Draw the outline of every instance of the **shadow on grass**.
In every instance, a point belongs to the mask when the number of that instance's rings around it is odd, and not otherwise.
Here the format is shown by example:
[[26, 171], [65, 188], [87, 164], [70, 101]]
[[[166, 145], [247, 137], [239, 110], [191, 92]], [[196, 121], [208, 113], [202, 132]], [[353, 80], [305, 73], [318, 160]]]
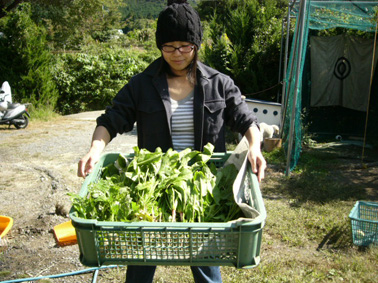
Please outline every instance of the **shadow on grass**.
[[317, 248], [317, 251], [319, 251], [326, 248], [327, 249], [341, 249], [350, 248], [352, 245], [352, 241], [350, 225], [346, 224], [345, 225], [333, 227], [330, 232], [326, 234], [320, 243]]
[[[354, 246], [351, 228], [350, 223], [346, 223], [342, 225], [336, 225], [327, 233], [319, 244], [316, 250], [318, 251], [326, 249], [331, 250], [340, 250], [349, 249]], [[365, 246], [356, 246], [359, 252], [364, 253], [370, 251], [370, 246], [369, 245]]]
[[[319, 148], [311, 148], [303, 151], [296, 169], [291, 173], [289, 177], [282, 177], [276, 181], [276, 186], [269, 189], [268, 194], [271, 193], [295, 200], [292, 204], [297, 206], [304, 202], [311, 201], [318, 203], [325, 203], [337, 200], [353, 200], [370, 199], [365, 188], [371, 188], [378, 193], [377, 176], [374, 176], [375, 173], [362, 168], [360, 157], [360, 148], [354, 148], [343, 146], [331, 146], [333, 145]], [[375, 153], [370, 155], [372, 160], [377, 160]], [[282, 159], [275, 158], [282, 166]]]
[[296, 199], [296, 206], [304, 202], [311, 201], [319, 203], [325, 203], [337, 200], [352, 200], [365, 199], [367, 195], [364, 187], [358, 184], [353, 184], [348, 176], [343, 176], [342, 173], [334, 173], [341, 175], [335, 176], [332, 172], [326, 173], [313, 170], [304, 172], [303, 172], [284, 181], [282, 188], [291, 199]]

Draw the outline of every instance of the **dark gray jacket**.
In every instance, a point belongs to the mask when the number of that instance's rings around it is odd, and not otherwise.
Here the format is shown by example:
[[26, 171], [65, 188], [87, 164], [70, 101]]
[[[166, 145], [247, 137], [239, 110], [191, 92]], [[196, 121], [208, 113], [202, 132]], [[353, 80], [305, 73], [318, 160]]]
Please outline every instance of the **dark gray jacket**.
[[[172, 147], [171, 128], [171, 107], [166, 76], [159, 73], [161, 57], [149, 66], [146, 70], [132, 78], [120, 91], [114, 99], [112, 107], [108, 107], [105, 113], [97, 119], [97, 125], [106, 127], [112, 139], [115, 136], [132, 130], [135, 122], [137, 122], [138, 146], [153, 151], [159, 146], [164, 151]], [[242, 99], [240, 91], [231, 78], [203, 64], [198, 62], [197, 84], [194, 91], [194, 114], [195, 150], [201, 150], [209, 142], [215, 146], [215, 152], [225, 152], [225, 126], [228, 125], [232, 131], [237, 132], [243, 135], [247, 130], [257, 119], [249, 110], [246, 104]]]

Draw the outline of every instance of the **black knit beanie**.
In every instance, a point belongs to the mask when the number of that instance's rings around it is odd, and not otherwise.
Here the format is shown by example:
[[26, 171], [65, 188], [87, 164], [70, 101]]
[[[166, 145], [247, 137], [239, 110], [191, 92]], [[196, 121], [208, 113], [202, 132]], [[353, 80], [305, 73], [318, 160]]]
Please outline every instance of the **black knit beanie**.
[[156, 43], [158, 48], [161, 49], [162, 45], [168, 42], [179, 41], [186, 41], [195, 44], [199, 49], [202, 39], [202, 29], [200, 19], [198, 13], [186, 1], [188, 0], [168, 0], [168, 5], [159, 15], [156, 32]]

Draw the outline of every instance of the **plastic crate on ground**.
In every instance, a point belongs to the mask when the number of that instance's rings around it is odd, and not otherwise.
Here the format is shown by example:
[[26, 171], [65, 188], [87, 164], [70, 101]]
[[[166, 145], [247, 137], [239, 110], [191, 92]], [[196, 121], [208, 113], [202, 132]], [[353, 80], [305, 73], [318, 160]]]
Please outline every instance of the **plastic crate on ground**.
[[371, 245], [378, 246], [378, 203], [376, 202], [357, 201], [350, 213], [349, 217], [351, 220], [351, 224], [353, 240], [353, 244], [360, 246], [367, 246]]
[[[118, 265], [181, 265], [204, 266], [234, 266], [238, 268], [251, 268], [257, 266], [260, 261], [260, 250], [262, 238], [262, 230], [265, 224], [266, 212], [257, 178], [253, 173], [248, 161], [244, 175], [244, 180], [239, 190], [250, 190], [251, 200], [251, 205], [259, 212], [259, 216], [252, 220], [243, 222], [213, 223], [147, 222], [112, 222], [92, 220], [78, 218], [73, 208], [70, 212], [70, 217], [75, 228], [80, 252], [80, 262], [87, 266]], [[100, 178], [101, 168], [115, 161], [120, 153], [109, 153], [103, 155], [93, 171], [85, 180], [80, 191], [80, 196], [86, 196], [89, 184], [96, 181]], [[210, 161], [219, 167], [223, 166], [229, 154], [223, 153], [215, 153]], [[132, 158], [132, 154], [125, 157]]]

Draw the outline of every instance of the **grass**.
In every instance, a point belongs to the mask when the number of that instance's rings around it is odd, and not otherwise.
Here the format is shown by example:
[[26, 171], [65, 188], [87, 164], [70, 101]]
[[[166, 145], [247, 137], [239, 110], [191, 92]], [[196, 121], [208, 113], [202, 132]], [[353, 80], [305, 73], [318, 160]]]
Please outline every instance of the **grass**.
[[38, 108], [38, 109], [31, 107], [30, 112], [32, 122], [33, 121], [49, 121], [60, 116], [60, 115], [55, 112], [47, 107], [48, 108]]
[[2, 270], [4, 271], [0, 271], [0, 278], [8, 276], [10, 273], [11, 275], [11, 272], [7, 270]]
[[[270, 282], [280, 282], [284, 281], [297, 282], [342, 282], [375, 282], [378, 274], [376, 267], [378, 252], [378, 248], [359, 248], [353, 245], [352, 240], [349, 215], [350, 211], [357, 200], [368, 199], [364, 185], [353, 182], [346, 173], [350, 161], [346, 153], [330, 148], [321, 149], [317, 148], [307, 148], [303, 153], [297, 168], [288, 178], [284, 174], [272, 176], [272, 179], [262, 186], [265, 204], [268, 214], [265, 231], [265, 247], [269, 252], [269, 248], [280, 247], [281, 255], [287, 253], [288, 258], [275, 262], [276, 268], [268, 276]], [[267, 161], [283, 172], [283, 151], [278, 150], [266, 155]], [[257, 270], [267, 268], [263, 260]], [[272, 255], [268, 252], [264, 256], [269, 260]]]

